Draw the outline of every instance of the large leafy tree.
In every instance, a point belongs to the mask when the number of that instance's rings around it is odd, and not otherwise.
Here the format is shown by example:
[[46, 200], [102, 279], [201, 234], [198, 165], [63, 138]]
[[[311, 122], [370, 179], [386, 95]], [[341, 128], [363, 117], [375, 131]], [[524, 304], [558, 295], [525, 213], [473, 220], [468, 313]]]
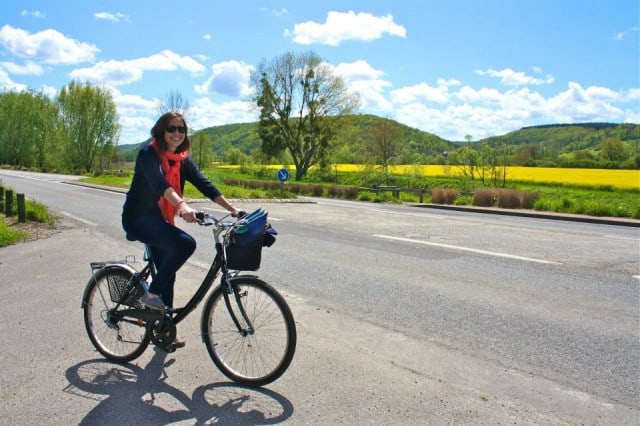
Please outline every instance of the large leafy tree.
[[83, 85], [73, 81], [68, 86], [62, 88], [56, 100], [59, 106], [59, 114], [62, 130], [68, 142], [67, 162], [73, 170], [80, 170], [91, 171], [94, 166], [98, 156], [111, 156], [118, 140], [120, 131], [116, 106], [111, 94], [108, 90], [87, 83]]
[[252, 73], [251, 82], [254, 92], [254, 101], [259, 110], [259, 135], [262, 141], [262, 152], [270, 156], [278, 156], [284, 151], [288, 151], [296, 168], [295, 179], [300, 180], [306, 175], [310, 167], [316, 164], [325, 162], [328, 154], [336, 142], [336, 135], [340, 124], [339, 117], [352, 113], [358, 106], [358, 97], [348, 91], [345, 82], [338, 76], [334, 75], [332, 67], [312, 52], [305, 53], [287, 53], [268, 61], [262, 61]]
[[54, 122], [56, 114], [55, 106], [51, 100], [43, 94], [25, 90], [21, 92], [9, 91], [0, 94], [0, 163], [29, 167], [38, 167], [42, 169], [52, 166], [52, 154], [53, 149], [52, 139], [54, 135]]

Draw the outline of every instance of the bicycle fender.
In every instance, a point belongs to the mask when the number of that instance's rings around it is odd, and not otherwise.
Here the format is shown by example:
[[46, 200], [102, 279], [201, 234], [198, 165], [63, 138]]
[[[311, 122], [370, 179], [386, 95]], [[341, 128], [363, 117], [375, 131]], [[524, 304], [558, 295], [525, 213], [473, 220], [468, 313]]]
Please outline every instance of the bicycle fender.
[[[138, 273], [133, 267], [126, 263], [114, 262], [103, 262], [105, 263], [100, 265], [99, 269], [96, 269], [87, 283], [84, 290], [81, 302], [81, 310], [86, 306], [90, 286], [93, 282], [97, 280], [98, 274], [102, 274], [109, 270], [116, 269], [122, 269], [132, 274]], [[96, 262], [91, 265], [97, 265], [100, 263]]]
[[243, 278], [247, 278], [256, 279], [260, 277], [257, 275], [253, 275], [243, 274], [241, 275], [236, 275], [230, 278], [229, 277], [229, 281], [232, 281]]

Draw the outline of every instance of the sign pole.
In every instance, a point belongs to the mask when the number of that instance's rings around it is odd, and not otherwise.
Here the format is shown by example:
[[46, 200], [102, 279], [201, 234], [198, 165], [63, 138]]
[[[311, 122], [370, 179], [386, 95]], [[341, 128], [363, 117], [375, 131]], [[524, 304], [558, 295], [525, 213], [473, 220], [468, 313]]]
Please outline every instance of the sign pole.
[[289, 172], [286, 168], [282, 168], [277, 172], [277, 177], [280, 182], [281, 197], [285, 196], [284, 195], [284, 185], [285, 181], [289, 179]]

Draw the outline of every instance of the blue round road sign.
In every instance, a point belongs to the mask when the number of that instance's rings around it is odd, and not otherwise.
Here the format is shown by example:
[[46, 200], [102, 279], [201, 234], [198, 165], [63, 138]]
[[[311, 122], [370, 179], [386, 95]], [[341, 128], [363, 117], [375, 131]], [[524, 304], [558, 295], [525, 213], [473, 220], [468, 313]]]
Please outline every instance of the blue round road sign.
[[278, 171], [277, 176], [279, 180], [279, 181], [283, 182], [289, 179], [289, 173], [287, 169], [286, 168], [282, 168]]

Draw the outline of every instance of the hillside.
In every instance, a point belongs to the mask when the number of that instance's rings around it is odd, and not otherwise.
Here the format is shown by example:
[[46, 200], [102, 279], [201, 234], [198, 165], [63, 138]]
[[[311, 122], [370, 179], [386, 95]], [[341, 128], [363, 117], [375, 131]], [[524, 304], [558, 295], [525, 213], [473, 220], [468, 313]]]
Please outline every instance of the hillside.
[[[596, 156], [604, 140], [611, 138], [624, 142], [630, 151], [629, 156], [638, 155], [640, 144], [640, 124], [592, 123], [581, 124], [552, 124], [526, 127], [503, 135], [495, 136], [472, 142], [472, 146], [479, 144], [487, 144], [491, 146], [507, 146], [509, 153], [516, 161], [522, 151], [535, 151], [539, 157], [555, 160], [559, 158], [571, 158], [575, 152]], [[397, 164], [438, 163], [443, 161], [442, 152], [456, 150], [463, 143], [446, 140], [435, 135], [397, 123], [404, 131], [405, 135], [402, 152], [396, 160]], [[258, 123], [240, 123], [209, 127], [202, 130], [212, 139], [215, 158], [222, 160], [232, 148], [236, 148], [246, 155], [251, 155], [259, 149], [261, 142], [258, 136]], [[340, 163], [357, 163], [362, 161], [364, 146], [368, 129], [378, 121], [387, 119], [371, 115], [354, 115], [348, 117], [340, 149], [336, 150], [333, 161]], [[119, 145], [119, 151], [125, 158], [132, 159], [141, 143], [132, 145]]]

